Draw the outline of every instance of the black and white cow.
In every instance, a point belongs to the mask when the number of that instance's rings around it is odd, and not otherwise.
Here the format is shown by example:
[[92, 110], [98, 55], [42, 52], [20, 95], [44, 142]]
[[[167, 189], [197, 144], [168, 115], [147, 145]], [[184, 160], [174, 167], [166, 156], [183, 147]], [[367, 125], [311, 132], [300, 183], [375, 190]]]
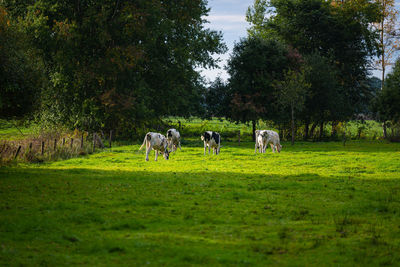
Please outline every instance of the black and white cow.
[[210, 153], [210, 148], [213, 148], [213, 155], [214, 153], [218, 155], [220, 151], [220, 143], [221, 141], [220, 134], [216, 132], [210, 131], [205, 131], [201, 136], [201, 140], [204, 141], [204, 156], [206, 153], [206, 149], [208, 145], [209, 155]]
[[279, 154], [280, 152], [282, 147], [280, 143], [280, 139], [278, 134], [274, 131], [270, 130], [256, 130], [256, 136], [255, 153], [257, 152], [257, 148], [259, 148], [259, 152], [261, 153], [265, 153], [266, 147], [267, 147], [269, 143], [274, 154], [277, 150]]
[[169, 147], [171, 150], [173, 152], [177, 150], [177, 147], [179, 147], [181, 151], [180, 136], [180, 132], [175, 129], [169, 129], [167, 132], [167, 138], [169, 146]]
[[155, 161], [157, 161], [159, 151], [164, 154], [163, 155], [166, 160], [168, 160], [169, 159], [168, 142], [166, 137], [160, 133], [148, 132], [145, 137], [142, 145], [139, 150], [141, 150], [144, 145], [146, 145], [146, 161], [149, 161], [149, 154], [151, 150], [151, 149], [155, 150]]

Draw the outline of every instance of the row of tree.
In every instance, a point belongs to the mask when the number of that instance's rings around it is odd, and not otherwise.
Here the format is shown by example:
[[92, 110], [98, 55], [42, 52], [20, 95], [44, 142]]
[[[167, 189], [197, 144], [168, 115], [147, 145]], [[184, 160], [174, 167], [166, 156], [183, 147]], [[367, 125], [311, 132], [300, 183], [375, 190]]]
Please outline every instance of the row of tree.
[[255, 0], [247, 13], [247, 21], [251, 24], [247, 37], [237, 42], [226, 67], [230, 77], [226, 82], [218, 78], [208, 86], [197, 71], [198, 67], [216, 67], [217, 62], [211, 55], [226, 52], [221, 33], [204, 28], [208, 11], [206, 0], [163, 1], [159, 0], [96, 1], [76, 0], [72, 1], [50, 0], [0, 0], [0, 118], [35, 117], [44, 124], [56, 125], [60, 124], [84, 130], [113, 129], [119, 131], [119, 136], [130, 135], [140, 129], [149, 127], [164, 116], [220, 116], [239, 122], [252, 123], [254, 131], [258, 120], [268, 120], [292, 130], [292, 141], [296, 125], [303, 125], [305, 138], [314, 133], [316, 126], [322, 128], [328, 122], [332, 122], [334, 135], [336, 123], [352, 119], [356, 114], [378, 115], [381, 120], [398, 120], [396, 100], [400, 70], [392, 72], [385, 82], [370, 77], [375, 57], [380, 57], [383, 70], [390, 60], [384, 56], [393, 51], [386, 40], [395, 40], [396, 34], [388, 25], [395, 23], [393, 10], [394, 2], [390, 0], [344, 0], [340, 1], [310, 0]]
[[[296, 124], [304, 126], [304, 139], [308, 138], [318, 126], [323, 129], [325, 123], [332, 122], [334, 136], [338, 122], [353, 119], [360, 115], [373, 117], [380, 112], [382, 121], [396, 118], [389, 116], [398, 107], [381, 100], [387, 93], [385, 89], [381, 92], [381, 84], [379, 79], [371, 76], [375, 58], [384, 55], [381, 39], [382, 29], [371, 25], [382, 25], [384, 7], [380, 1], [373, 2], [365, 0], [337, 1], [308, 0], [304, 1], [288, 0], [255, 0], [253, 6], [249, 7], [246, 18], [252, 25], [248, 32], [248, 37], [241, 40], [235, 46], [227, 67], [230, 78], [226, 84], [218, 78], [211, 86], [207, 94], [209, 115], [226, 116], [236, 121], [252, 122], [254, 130], [259, 119], [271, 121], [278, 125], [291, 129], [293, 143]], [[387, 85], [392, 88], [393, 79], [388, 79]], [[394, 107], [388, 111], [387, 106]], [[396, 76], [395, 71], [390, 76]]]

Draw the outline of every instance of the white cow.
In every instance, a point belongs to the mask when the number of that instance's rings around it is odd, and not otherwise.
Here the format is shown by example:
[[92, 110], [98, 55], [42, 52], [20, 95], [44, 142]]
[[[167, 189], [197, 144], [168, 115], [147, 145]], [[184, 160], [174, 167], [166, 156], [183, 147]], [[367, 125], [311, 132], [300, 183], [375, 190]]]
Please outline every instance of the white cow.
[[180, 132], [175, 129], [169, 129], [167, 132], [167, 138], [169, 146], [169, 147], [171, 150], [173, 152], [177, 150], [177, 147], [179, 147], [181, 151], [180, 136]]
[[151, 150], [151, 149], [155, 150], [155, 161], [157, 161], [159, 151], [164, 154], [163, 155], [166, 160], [168, 160], [169, 159], [168, 142], [165, 136], [159, 133], [149, 132], [148, 132], [145, 137], [142, 145], [139, 150], [141, 150], [144, 145], [146, 145], [146, 161], [149, 161], [149, 154]]
[[213, 150], [213, 155], [214, 153], [218, 155], [220, 152], [220, 143], [221, 141], [220, 134], [216, 132], [210, 131], [205, 131], [201, 136], [201, 140], [204, 141], [204, 156], [206, 153], [206, 148], [208, 145], [209, 155], [210, 153], [210, 149], [212, 146]]
[[257, 148], [259, 148], [259, 152], [261, 153], [265, 153], [266, 147], [267, 147], [269, 143], [274, 154], [277, 150], [279, 154], [280, 152], [282, 147], [280, 143], [280, 139], [278, 134], [274, 131], [270, 130], [256, 130], [256, 136], [255, 153], [257, 152]]

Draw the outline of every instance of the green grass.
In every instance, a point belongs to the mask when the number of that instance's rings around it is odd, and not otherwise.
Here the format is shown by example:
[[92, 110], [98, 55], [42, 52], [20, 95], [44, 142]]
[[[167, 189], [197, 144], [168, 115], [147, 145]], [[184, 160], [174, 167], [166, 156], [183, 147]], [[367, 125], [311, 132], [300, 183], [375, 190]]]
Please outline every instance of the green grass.
[[219, 156], [203, 156], [202, 144], [198, 141], [188, 143], [166, 161], [161, 157], [155, 163], [153, 151], [148, 162], [144, 161], [144, 151], [137, 152], [139, 145], [118, 147], [96, 154], [64, 161], [4, 167], [0, 168], [0, 265], [124, 265], [177, 266], [200, 265], [281, 266], [324, 265], [346, 266], [353, 265], [397, 265], [400, 259], [400, 145], [381, 142], [350, 142], [344, 147], [339, 143], [297, 143], [294, 147], [284, 142], [281, 154], [254, 154], [253, 142], [244, 143], [239, 147], [234, 143], [224, 143]]

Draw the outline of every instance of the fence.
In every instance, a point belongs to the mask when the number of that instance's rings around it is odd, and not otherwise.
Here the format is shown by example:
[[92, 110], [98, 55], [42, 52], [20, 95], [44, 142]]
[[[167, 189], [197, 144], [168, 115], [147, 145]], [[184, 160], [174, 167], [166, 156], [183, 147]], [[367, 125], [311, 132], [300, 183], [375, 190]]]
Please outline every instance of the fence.
[[[103, 134], [80, 132], [78, 137], [75, 130], [75, 134], [63, 135], [56, 135], [52, 134], [35, 138], [28, 138], [23, 140], [13, 141], [0, 141], [0, 163], [6, 163], [12, 161], [17, 161], [19, 160], [31, 162], [42, 162], [48, 160], [64, 159], [74, 157], [74, 156], [95, 153], [96, 148], [105, 148], [102, 138]], [[111, 148], [113, 136], [112, 130], [110, 131], [108, 147]]]

